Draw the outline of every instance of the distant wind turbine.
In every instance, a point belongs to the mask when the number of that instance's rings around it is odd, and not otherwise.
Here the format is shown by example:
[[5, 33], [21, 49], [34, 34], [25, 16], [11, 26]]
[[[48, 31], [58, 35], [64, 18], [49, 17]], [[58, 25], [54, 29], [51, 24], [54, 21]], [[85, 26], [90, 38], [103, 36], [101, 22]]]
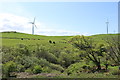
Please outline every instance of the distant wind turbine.
[[35, 16], [33, 22], [29, 22], [32, 24], [32, 33], [34, 36], [34, 27], [36, 27], [37, 28], [35, 24]]
[[106, 24], [107, 30], [107, 35], [108, 33], [108, 26], [109, 22], [107, 18]]

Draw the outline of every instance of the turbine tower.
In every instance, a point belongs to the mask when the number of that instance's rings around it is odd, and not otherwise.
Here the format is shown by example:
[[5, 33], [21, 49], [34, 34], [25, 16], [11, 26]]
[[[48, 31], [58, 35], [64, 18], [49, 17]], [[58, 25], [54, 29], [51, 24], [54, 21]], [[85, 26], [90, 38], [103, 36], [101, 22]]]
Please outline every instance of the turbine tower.
[[29, 22], [32, 24], [32, 33], [34, 36], [34, 27], [36, 27], [37, 28], [35, 24], [35, 16], [33, 22]]
[[107, 31], [107, 35], [108, 33], [108, 25], [109, 23], [108, 18], [106, 23]]

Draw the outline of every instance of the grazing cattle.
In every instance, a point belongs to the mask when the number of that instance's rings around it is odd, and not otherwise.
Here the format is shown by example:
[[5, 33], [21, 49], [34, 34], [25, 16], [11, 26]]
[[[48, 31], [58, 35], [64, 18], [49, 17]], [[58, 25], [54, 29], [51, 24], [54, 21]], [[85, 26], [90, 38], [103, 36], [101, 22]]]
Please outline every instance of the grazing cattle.
[[52, 43], [55, 44], [55, 42]]
[[23, 38], [20, 39], [23, 40]]
[[51, 39], [50, 41], [49, 39], [49, 43], [52, 43]]

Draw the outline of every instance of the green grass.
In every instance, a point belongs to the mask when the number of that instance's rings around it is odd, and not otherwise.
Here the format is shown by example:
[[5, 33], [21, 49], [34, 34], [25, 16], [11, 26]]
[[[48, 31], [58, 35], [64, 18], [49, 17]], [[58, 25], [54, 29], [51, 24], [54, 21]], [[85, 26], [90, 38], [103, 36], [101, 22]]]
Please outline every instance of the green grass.
[[35, 35], [23, 33], [15, 32], [17, 33], [9, 32], [11, 33], [4, 32], [0, 33], [2, 34], [2, 37], [6, 37], [15, 38], [25, 38], [38, 39], [50, 39], [48, 38], [52, 39], [56, 39], [56, 38], [57, 37], [57, 39], [63, 39], [65, 38], [66, 39], [70, 37], [72, 37], [72, 36], [47, 36], [39, 35]]
[[[1, 36], [2, 34], [2, 38], [0, 38], [0, 41], [2, 41], [2, 43], [0, 43], [1, 46], [12, 47], [14, 47], [20, 44], [23, 44], [28, 46], [32, 46], [32, 47], [36, 45], [37, 44], [45, 46], [51, 48], [51, 47], [56, 49], [59, 50], [57, 49], [62, 49], [67, 48], [65, 49], [70, 50], [74, 48], [69, 42], [69, 40], [74, 36], [51, 36], [35, 35], [30, 34], [15, 32], [4, 32], [0, 33]], [[93, 38], [94, 42], [98, 44], [105, 44], [104, 38], [105, 39], [107, 39], [107, 37], [115, 36], [119, 36], [116, 34], [102, 34], [98, 35], [93, 35], [89, 37]], [[51, 44], [50, 45], [49, 40], [53, 41], [57, 44]], [[24, 38], [24, 40], [21, 40], [21, 38]], [[36, 40], [33, 40], [34, 39]]]
[[[0, 34], [2, 34], [2, 46], [15, 46], [19, 44], [32, 45], [41, 44], [42, 45], [54, 45], [60, 47], [61, 45], [66, 46], [70, 45], [68, 44], [64, 44], [61, 42], [67, 42], [68, 40], [71, 36], [48, 36], [34, 35], [22, 33], [14, 33], [10, 32], [12, 33], [1, 33]], [[49, 41], [49, 40], [54, 41], [55, 41], [56, 44], [50, 44]], [[21, 40], [21, 38], [26, 38], [23, 40]], [[31, 40], [28, 40], [29, 38]], [[26, 39], [27, 37], [28, 39]], [[12, 39], [9, 39], [10, 38]], [[34, 39], [36, 40], [33, 40]], [[38, 40], [39, 39], [41, 40]]]
[[[0, 43], [0, 46], [12, 47], [16, 47], [17, 45], [22, 44], [26, 45], [32, 48], [35, 46], [36, 46], [36, 44], [42, 45], [52, 49], [52, 48], [58, 50], [64, 49], [69, 50], [71, 50], [75, 47], [70, 44], [72, 43], [69, 43], [69, 40], [74, 36], [51, 36], [35, 35], [30, 34], [15, 32], [3, 32], [1, 33], [0, 34], [1, 36], [2, 34], [2, 38], [0, 38], [0, 41], [2, 41], [2, 43]], [[98, 34], [100, 35], [96, 35], [88, 36], [92, 38], [93, 38], [94, 42], [98, 44], [105, 44], [105, 40], [114, 36], [115, 37], [116, 35], [116, 37], [119, 35], [115, 34]], [[53, 43], [54, 40], [55, 44], [52, 43], [51, 45], [49, 42], [50, 39]], [[21, 40], [22, 37], [24, 40]], [[36, 40], [33, 40], [34, 39]]]
[[[18, 44], [32, 45], [39, 44], [45, 45], [49, 45], [49, 40], [57, 42], [56, 43], [55, 45], [59, 47], [62, 45], [63, 46], [70, 46], [68, 42], [73, 36], [50, 36], [36, 35], [22, 33], [16, 32], [17, 33], [12, 32], [6, 33], [8, 32], [5, 32], [1, 33], [0, 32], [0, 36], [2, 34], [2, 46], [14, 46]], [[89, 37], [93, 38], [94, 41], [98, 43], [98, 42], [102, 44], [103, 42], [104, 44], [104, 39], [111, 38], [109, 37], [115, 36], [119, 36], [116, 34], [102, 34], [98, 35], [93, 35]], [[63, 43], [61, 42], [67, 42], [67, 44]], [[24, 38], [24, 40], [21, 40], [21, 38]], [[12, 38], [13, 39], [8, 39], [8, 38]], [[1, 41], [1, 37], [0, 39]], [[29, 39], [31, 40], [28, 40]], [[34, 39], [36, 40], [33, 40]], [[38, 40], [39, 39], [41, 40]]]

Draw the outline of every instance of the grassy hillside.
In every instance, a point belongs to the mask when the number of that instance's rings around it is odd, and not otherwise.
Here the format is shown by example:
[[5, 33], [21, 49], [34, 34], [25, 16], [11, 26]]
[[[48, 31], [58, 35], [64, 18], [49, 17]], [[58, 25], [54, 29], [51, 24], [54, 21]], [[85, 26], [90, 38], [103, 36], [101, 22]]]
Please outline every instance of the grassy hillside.
[[[48, 42], [49, 44], [49, 40], [53, 41], [59, 45], [66, 45], [63, 43], [69, 43], [67, 42], [74, 36], [50, 36], [36, 35], [22, 33], [16, 32], [4, 32], [2, 33], [0, 33], [1, 34], [2, 34], [2, 46], [13, 46], [21, 43], [22, 44], [30, 45], [39, 44], [47, 45]], [[119, 36], [116, 34], [102, 34], [98, 35], [93, 35], [89, 37], [93, 38], [94, 41], [98, 43], [99, 42], [100, 43], [104, 43], [104, 39], [105, 39], [115, 36]], [[66, 44], [68, 45], [70, 44]]]
[[15, 32], [17, 33], [12, 32], [10, 33], [5, 32], [1, 33], [2, 35], [2, 45], [5, 46], [14, 46], [18, 44], [33, 45], [40, 44], [45, 45], [49, 44], [49, 40], [53, 41], [58, 44], [58, 47], [60, 44], [65, 45], [63, 43], [67, 42], [68, 40], [71, 36], [46, 36], [38, 35], [34, 35], [22, 33]]
[[[2, 49], [1, 49], [3, 53], [2, 61], [3, 71], [3, 77], [11, 77], [11, 73], [13, 76], [17, 75], [17, 77], [22, 78], [33, 78], [33, 77], [37, 78], [46, 77], [50, 77], [47, 75], [50, 75], [52, 77], [56, 77], [61, 78], [59, 77], [66, 78], [110, 78], [115, 78], [117, 77], [116, 73], [118, 68], [118, 66], [109, 66], [109, 71], [105, 72], [98, 72], [97, 74], [91, 71], [96, 70], [96, 65], [91, 61], [85, 57], [86, 55], [86, 51], [82, 50], [80, 50], [74, 46], [71, 40], [74, 36], [52, 36], [34, 35], [16, 32], [2, 32], [0, 35], [2, 35], [0, 38], [0, 40], [2, 40]], [[109, 40], [113, 37], [118, 37], [118, 35], [116, 34], [99, 34], [101, 35], [96, 35], [88, 36], [93, 39], [94, 43], [98, 44], [97, 45], [102, 44], [106, 44], [105, 40], [107, 39]], [[99, 57], [101, 58], [101, 65], [104, 70], [105, 68], [105, 63], [106, 55], [105, 55], [101, 53], [103, 57]], [[96, 46], [95, 46], [94, 50], [96, 51], [102, 49], [104, 48], [96, 48]], [[110, 64], [113, 64], [113, 62], [109, 60]], [[15, 72], [14, 74], [11, 72]]]
[[[52, 49], [53, 48], [57, 50], [59, 50], [64, 49], [64, 48], [68, 50], [72, 50], [74, 47], [70, 44], [69, 40], [74, 36], [51, 36], [35, 35], [30, 34], [15, 32], [4, 32], [0, 33], [1, 35], [2, 33], [2, 38], [0, 38], [2, 42], [2, 46], [11, 47], [15, 47], [21, 44], [27, 45], [28, 46], [32, 48], [34, 48], [36, 44], [41, 45], [43, 45], [47, 47]], [[100, 34], [98, 35], [93, 35], [88, 37], [91, 37], [94, 41], [95, 43], [100, 44], [105, 44], [105, 40], [110, 38], [112, 37], [119, 36], [116, 34]], [[49, 43], [50, 39], [52, 42], [55, 42], [55, 44], [51, 43], [53, 44]]]

